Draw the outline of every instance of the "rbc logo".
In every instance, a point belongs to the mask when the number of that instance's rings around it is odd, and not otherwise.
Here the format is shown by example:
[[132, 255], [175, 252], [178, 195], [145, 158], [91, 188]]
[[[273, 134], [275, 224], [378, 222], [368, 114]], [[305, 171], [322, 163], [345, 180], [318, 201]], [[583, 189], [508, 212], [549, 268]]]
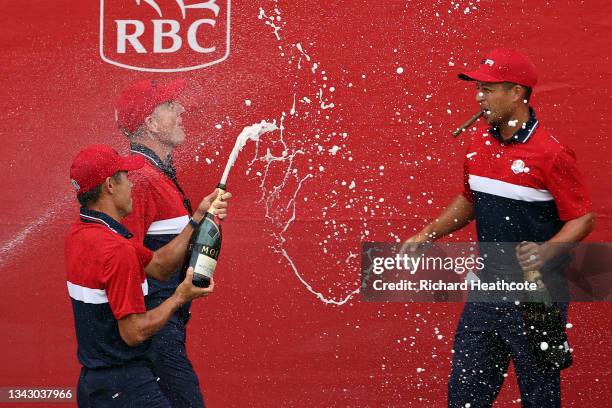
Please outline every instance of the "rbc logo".
[[230, 0], [100, 0], [100, 56], [106, 62], [127, 69], [152, 72], [177, 72], [199, 69], [224, 61], [229, 56], [230, 44]]

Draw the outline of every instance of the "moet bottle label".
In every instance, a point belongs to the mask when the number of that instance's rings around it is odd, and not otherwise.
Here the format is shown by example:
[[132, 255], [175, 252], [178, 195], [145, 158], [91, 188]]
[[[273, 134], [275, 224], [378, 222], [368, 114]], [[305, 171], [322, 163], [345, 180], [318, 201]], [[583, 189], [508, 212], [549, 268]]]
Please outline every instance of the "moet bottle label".
[[217, 261], [209, 256], [205, 254], [200, 253], [197, 258], [196, 263], [194, 269], [194, 273], [198, 274], [212, 278], [216, 267]]

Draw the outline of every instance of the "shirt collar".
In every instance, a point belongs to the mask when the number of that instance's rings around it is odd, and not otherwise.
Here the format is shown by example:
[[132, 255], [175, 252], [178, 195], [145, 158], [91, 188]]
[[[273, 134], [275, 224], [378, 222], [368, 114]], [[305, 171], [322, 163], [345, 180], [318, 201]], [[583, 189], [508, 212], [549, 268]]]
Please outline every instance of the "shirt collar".
[[134, 236], [124, 226], [105, 213], [83, 207], [81, 207], [80, 212], [80, 217], [81, 221], [89, 223], [96, 223], [104, 225], [114, 232], [128, 239]]
[[168, 155], [165, 163], [158, 157], [156, 153], [144, 145], [135, 143], [130, 143], [130, 149], [133, 154], [139, 154], [143, 156], [148, 160], [168, 177], [171, 179], [179, 191], [183, 199], [183, 204], [188, 213], [192, 216], [193, 212], [190, 200], [186, 196], [177, 179], [176, 170], [173, 165], [172, 156]]
[[522, 128], [515, 132], [512, 138], [506, 141], [505, 142], [498, 128], [494, 127], [489, 128], [488, 131], [495, 139], [501, 142], [510, 143], [526, 143], [531, 137], [537, 128], [539, 122], [536, 117], [535, 112], [533, 108], [529, 107], [529, 118]]
[[172, 157], [167, 155], [166, 161], [161, 160], [155, 152], [144, 145], [135, 143], [130, 143], [130, 149], [132, 153], [139, 154], [143, 156], [163, 172], [172, 178], [176, 178], [176, 171], [173, 165]]

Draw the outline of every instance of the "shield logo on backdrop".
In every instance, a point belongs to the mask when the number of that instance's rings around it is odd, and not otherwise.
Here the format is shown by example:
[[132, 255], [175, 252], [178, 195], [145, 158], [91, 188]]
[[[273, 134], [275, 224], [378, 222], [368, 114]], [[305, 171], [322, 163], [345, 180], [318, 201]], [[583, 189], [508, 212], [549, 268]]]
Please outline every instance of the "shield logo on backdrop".
[[101, 58], [106, 62], [127, 69], [151, 72], [178, 72], [199, 69], [221, 62], [228, 58], [230, 50], [230, 0], [100, 0], [100, 34], [99, 50]]

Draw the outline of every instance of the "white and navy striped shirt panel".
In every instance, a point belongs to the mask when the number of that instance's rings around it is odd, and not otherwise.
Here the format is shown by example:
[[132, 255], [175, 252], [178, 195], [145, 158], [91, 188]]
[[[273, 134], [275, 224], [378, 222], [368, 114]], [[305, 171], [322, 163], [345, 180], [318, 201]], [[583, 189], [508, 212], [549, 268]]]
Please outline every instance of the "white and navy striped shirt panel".
[[[69, 296], [74, 300], [89, 304], [102, 304], [109, 303], [109, 301], [106, 289], [97, 289], [84, 286], [67, 281], [67, 285]], [[143, 297], [148, 295], [148, 283], [146, 279], [141, 284]]]
[[487, 177], [478, 176], [473, 174], [469, 174], [468, 179], [470, 190], [485, 193], [491, 193], [501, 197], [527, 202], [544, 202], [553, 200], [551, 193], [545, 189], [539, 189], [515, 184]]
[[189, 215], [184, 206], [183, 197], [172, 180], [147, 160], [143, 167], [130, 173], [129, 177], [133, 185], [132, 190], [132, 212], [122, 220], [122, 224], [134, 234], [135, 239], [142, 243], [146, 236], [167, 236], [171, 238], [179, 234], [188, 223]]
[[151, 223], [145, 235], [179, 235], [189, 222], [189, 215], [182, 215], [174, 218], [158, 220]]
[[566, 220], [581, 216], [590, 211], [590, 200], [572, 152], [550, 136], [540, 125], [535, 128], [523, 142], [502, 143], [482, 128], [475, 132], [466, 151], [464, 170], [465, 190], [464, 194], [469, 200], [473, 201], [479, 240], [491, 242], [501, 242], [542, 241], [548, 239], [558, 232]]
[[89, 368], [106, 367], [120, 364], [143, 357], [148, 347], [148, 343], [134, 348], [126, 345], [121, 338], [118, 328], [118, 320], [131, 314], [146, 312], [145, 297], [148, 293], [148, 285], [143, 267], [151, 261], [152, 253], [141, 245], [126, 238], [131, 235], [123, 226], [105, 214], [90, 210], [82, 209], [82, 216], [71, 228], [66, 240], [67, 289], [72, 303], [78, 346], [78, 357], [81, 364]]

